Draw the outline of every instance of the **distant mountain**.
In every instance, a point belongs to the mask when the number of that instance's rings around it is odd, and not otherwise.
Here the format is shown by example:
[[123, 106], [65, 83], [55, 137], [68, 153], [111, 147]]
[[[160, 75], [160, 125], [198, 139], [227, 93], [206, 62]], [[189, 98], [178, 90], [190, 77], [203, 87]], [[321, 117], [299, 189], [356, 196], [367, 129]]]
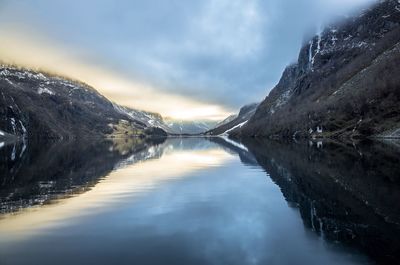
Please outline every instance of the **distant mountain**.
[[129, 117], [130, 119], [138, 121], [145, 124], [147, 128], [148, 127], [153, 127], [160, 128], [166, 131], [167, 132], [172, 133], [173, 131], [163, 119], [163, 118], [160, 114], [156, 113], [149, 112], [143, 111], [121, 106], [116, 104], [114, 104], [114, 108], [121, 114]]
[[215, 122], [203, 121], [182, 121], [172, 120], [166, 119], [165, 122], [169, 129], [167, 131], [174, 134], [199, 134], [203, 133], [207, 131], [211, 128], [215, 126]]
[[210, 130], [205, 133], [207, 135], [218, 135], [229, 134], [229, 132], [233, 130], [241, 127], [248, 122], [248, 121], [254, 114], [258, 106], [258, 103], [253, 103], [242, 107], [237, 115], [232, 115], [228, 117], [224, 120], [222, 122], [218, 123], [216, 127]]
[[0, 101], [0, 138], [12, 135], [27, 138], [72, 138], [126, 136], [135, 135], [158, 134], [165, 135], [164, 129], [168, 127], [163, 123], [160, 115], [125, 108], [111, 102], [91, 87], [82, 83], [51, 75], [30, 70], [6, 66], [0, 66], [0, 86], [1, 90]]
[[357, 16], [348, 19], [343, 22], [329, 26], [305, 43], [301, 49], [297, 63], [287, 67], [277, 85], [259, 106], [254, 115], [247, 123], [233, 130], [229, 133], [234, 136], [282, 137], [286, 138], [299, 137], [364, 137], [377, 136], [400, 137], [400, 2], [396, 0], [385, 0], [377, 3]]
[[222, 126], [232, 121], [238, 117], [238, 114], [234, 114], [227, 117], [227, 118], [222, 121], [220, 121], [220, 122], [216, 124], [215, 128]]

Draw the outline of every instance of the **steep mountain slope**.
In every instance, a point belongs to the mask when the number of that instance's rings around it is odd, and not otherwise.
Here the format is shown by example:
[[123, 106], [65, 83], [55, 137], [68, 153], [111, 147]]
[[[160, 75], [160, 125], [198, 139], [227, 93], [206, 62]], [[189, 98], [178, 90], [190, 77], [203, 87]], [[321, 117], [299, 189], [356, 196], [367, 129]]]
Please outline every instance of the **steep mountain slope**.
[[241, 127], [253, 116], [258, 106], [258, 104], [257, 103], [253, 103], [242, 107], [237, 115], [233, 115], [228, 117], [223, 121], [219, 123], [216, 127], [211, 130], [208, 131], [204, 134], [209, 135], [218, 135], [227, 134], [231, 132], [231, 131]]
[[358, 16], [328, 27], [302, 47], [297, 63], [290, 66], [285, 70], [280, 81], [260, 105], [254, 115], [247, 124], [232, 131], [233, 136], [294, 137], [340, 137], [399, 136], [400, 120], [400, 59], [400, 2], [396, 0], [386, 0], [378, 3], [363, 12]]
[[227, 118], [223, 120], [218, 123], [217, 124], [215, 127], [216, 128], [224, 125], [232, 121], [238, 117], [238, 114], [234, 114], [227, 117]]
[[131, 119], [134, 120], [139, 121], [144, 124], [145, 124], [146, 127], [153, 127], [160, 128], [167, 132], [172, 133], [173, 131], [163, 119], [161, 115], [157, 113], [148, 112], [139, 110], [137, 110], [115, 104], [114, 103], [114, 108], [120, 113], [123, 115], [127, 116]]
[[101, 95], [97, 91], [85, 84], [29, 70], [5, 66], [0, 66], [0, 129], [6, 133], [27, 138], [69, 138], [98, 137], [122, 135], [144, 134], [152, 127], [160, 127], [159, 115], [133, 110], [116, 105]]

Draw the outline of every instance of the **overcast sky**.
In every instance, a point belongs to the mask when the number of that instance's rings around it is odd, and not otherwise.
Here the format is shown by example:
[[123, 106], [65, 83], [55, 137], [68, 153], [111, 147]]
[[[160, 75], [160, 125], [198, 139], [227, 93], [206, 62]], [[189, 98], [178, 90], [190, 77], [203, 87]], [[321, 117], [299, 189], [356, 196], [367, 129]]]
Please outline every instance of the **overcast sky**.
[[164, 115], [179, 118], [208, 118], [219, 119], [245, 104], [262, 100], [278, 80], [286, 65], [296, 60], [305, 33], [324, 21], [358, 8], [372, 0], [189, 0], [117, 0], [0, 0], [0, 60], [44, 68], [88, 82], [111, 99], [125, 105], [160, 112]]

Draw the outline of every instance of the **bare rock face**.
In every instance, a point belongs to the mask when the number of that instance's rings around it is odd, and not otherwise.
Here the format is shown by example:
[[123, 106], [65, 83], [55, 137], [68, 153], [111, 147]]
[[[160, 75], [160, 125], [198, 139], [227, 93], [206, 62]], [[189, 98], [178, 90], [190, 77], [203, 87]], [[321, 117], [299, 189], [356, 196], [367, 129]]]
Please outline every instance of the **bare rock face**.
[[386, 132], [396, 131], [400, 126], [400, 56], [400, 3], [396, 0], [386, 0], [378, 3], [360, 14], [341, 23], [329, 26], [308, 41], [301, 49], [297, 63], [286, 68], [279, 83], [259, 106], [253, 116], [245, 125], [229, 133], [234, 136], [256, 136], [284, 138], [289, 137], [353, 137], [384, 136]]
[[162, 118], [158, 115], [125, 108], [111, 102], [88, 85], [75, 81], [29, 70], [6, 66], [0, 66], [0, 129], [4, 135], [12, 135], [27, 138], [55, 138], [60, 139], [73, 138], [102, 137], [113, 134], [120, 123], [127, 125], [124, 129], [142, 132], [147, 128], [162, 124]]

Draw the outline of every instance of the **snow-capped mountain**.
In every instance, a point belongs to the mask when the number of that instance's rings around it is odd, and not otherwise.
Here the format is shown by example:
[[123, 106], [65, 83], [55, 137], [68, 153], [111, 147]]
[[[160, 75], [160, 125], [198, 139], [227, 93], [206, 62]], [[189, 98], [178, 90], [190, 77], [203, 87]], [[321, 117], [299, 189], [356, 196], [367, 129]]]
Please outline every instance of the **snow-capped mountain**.
[[173, 132], [169, 126], [164, 121], [161, 115], [157, 113], [153, 113], [134, 109], [122, 106], [119, 105], [114, 103], [114, 107], [119, 113], [128, 117], [133, 120], [139, 121], [145, 124], [147, 128], [148, 127], [153, 127], [160, 128], [166, 131], [167, 132]]
[[254, 103], [245, 106], [241, 108], [238, 114], [229, 116], [224, 120], [219, 123], [212, 129], [206, 132], [206, 135], [226, 135], [230, 133], [232, 131], [245, 125], [248, 121], [254, 114], [258, 106], [258, 103]]
[[400, 108], [398, 103], [400, 99], [400, 2], [396, 0], [385, 0], [377, 3], [354, 17], [349, 18], [342, 22], [328, 26], [305, 43], [301, 49], [297, 63], [288, 66], [284, 72], [280, 81], [260, 105], [254, 115], [246, 124], [230, 132], [231, 135], [240, 136], [287, 137], [316, 137], [320, 136], [333, 137], [400, 136]]
[[207, 131], [211, 128], [215, 126], [215, 122], [209, 121], [183, 121], [167, 119], [165, 121], [169, 128], [168, 132], [170, 132], [174, 134], [199, 134], [203, 133]]
[[78, 81], [74, 81], [64, 78], [30, 70], [7, 66], [0, 66], [0, 131], [0, 138], [12, 135], [27, 138], [73, 138], [84, 137], [134, 135], [150, 133], [161, 133], [162, 129], [156, 132], [153, 128], [168, 128], [163, 123], [160, 115], [125, 108], [111, 102], [91, 87]]

